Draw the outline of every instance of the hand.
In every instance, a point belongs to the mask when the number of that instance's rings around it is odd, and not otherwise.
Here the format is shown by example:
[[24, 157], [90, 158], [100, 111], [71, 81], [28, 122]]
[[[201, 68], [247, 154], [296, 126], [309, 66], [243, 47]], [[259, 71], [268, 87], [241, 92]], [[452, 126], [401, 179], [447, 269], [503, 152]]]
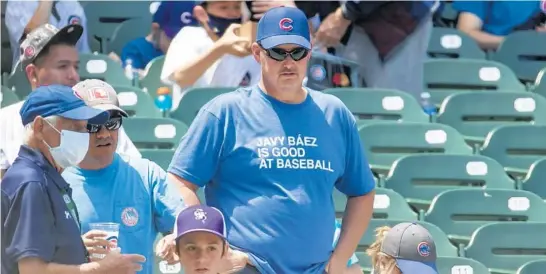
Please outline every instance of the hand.
[[158, 242], [155, 249], [156, 255], [164, 260], [169, 264], [175, 264], [179, 262], [179, 258], [176, 254], [176, 250], [175, 235], [173, 234], [169, 234], [158, 241]]
[[82, 237], [83, 242], [86, 247], [88, 252], [91, 256], [90, 257], [91, 261], [101, 260], [91, 255], [96, 254], [106, 254], [110, 252], [110, 248], [116, 248], [110, 242], [106, 240], [107, 234], [108, 233], [104, 231], [92, 230], [84, 234]]
[[347, 261], [349, 260], [342, 260], [337, 257], [333, 255], [332, 255], [325, 269], [326, 273], [331, 274], [344, 274], [347, 270]]
[[234, 273], [241, 270], [246, 267], [247, 264], [250, 264], [249, 259], [247, 254], [243, 252], [229, 248], [227, 252], [227, 255], [223, 258], [222, 262], [222, 266], [220, 269], [220, 273], [223, 274]]
[[537, 26], [535, 29], [536, 31], [541, 32], [546, 32], [546, 24], [542, 24], [544, 25]]
[[240, 37], [235, 33], [240, 29], [241, 25], [239, 24], [231, 24], [217, 42], [227, 54], [230, 54], [241, 57], [244, 57], [250, 54], [250, 49], [251, 41], [246, 37]]
[[341, 39], [347, 30], [348, 27], [352, 22], [344, 18], [340, 7], [334, 12], [330, 13], [321, 23], [315, 35], [315, 44], [327, 47], [334, 47], [338, 45]]
[[294, 1], [288, 0], [253, 0], [252, 3], [251, 10], [253, 14], [253, 18], [256, 19], [260, 19], [263, 15], [266, 12], [270, 9], [276, 7], [284, 6], [289, 7], [296, 7]]
[[144, 256], [136, 254], [120, 254], [119, 249], [115, 249], [108, 253], [103, 260], [82, 265], [81, 270], [82, 273], [97, 274], [132, 274], [142, 270], [142, 266], [141, 263], [145, 262], [146, 258]]

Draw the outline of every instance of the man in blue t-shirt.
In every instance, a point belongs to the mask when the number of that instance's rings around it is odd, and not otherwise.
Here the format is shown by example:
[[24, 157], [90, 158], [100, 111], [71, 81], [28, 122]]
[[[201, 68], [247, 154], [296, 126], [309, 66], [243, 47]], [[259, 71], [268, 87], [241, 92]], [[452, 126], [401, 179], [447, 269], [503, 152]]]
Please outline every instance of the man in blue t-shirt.
[[[311, 47], [308, 23], [303, 12], [296, 8], [280, 7], [271, 9], [260, 19], [257, 29], [257, 41], [251, 45], [252, 55], [262, 65], [261, 82], [256, 86], [241, 89], [214, 98], [202, 108], [182, 140], [168, 170], [170, 179], [180, 190], [187, 206], [200, 204], [195, 191], [204, 185], [207, 205], [218, 208], [226, 217], [227, 237], [233, 253], [242, 252], [260, 273], [344, 273], [372, 214], [375, 184], [361, 145], [354, 117], [342, 102], [333, 96], [301, 87], [310, 55]], [[338, 243], [333, 249], [335, 216], [332, 195], [334, 186], [349, 197]]]
[[101, 240], [101, 232], [90, 230], [90, 223], [107, 222], [113, 222], [119, 224], [119, 232], [118, 243], [122, 253], [132, 253], [141, 254], [146, 257], [146, 261], [143, 265], [142, 273], [152, 273], [154, 260], [153, 245], [158, 233], [168, 234], [172, 232], [176, 216], [185, 206], [179, 194], [172, 184], [166, 183], [167, 173], [155, 163], [146, 159], [130, 157], [116, 153], [119, 130], [127, 114], [120, 108], [116, 93], [112, 86], [100, 80], [94, 79], [89, 79], [78, 83], [73, 88], [75, 93], [89, 105], [110, 112], [110, 119], [102, 125], [88, 123], [87, 130], [90, 135], [89, 149], [84, 158], [78, 166], [65, 169], [62, 175], [72, 189], [72, 195], [79, 213], [84, 243], [94, 259], [97, 254], [107, 253]]

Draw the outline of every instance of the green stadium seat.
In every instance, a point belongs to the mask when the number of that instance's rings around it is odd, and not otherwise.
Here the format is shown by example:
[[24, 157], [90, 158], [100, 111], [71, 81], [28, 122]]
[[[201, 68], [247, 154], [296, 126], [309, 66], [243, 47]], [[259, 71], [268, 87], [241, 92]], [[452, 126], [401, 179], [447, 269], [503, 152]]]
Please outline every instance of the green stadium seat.
[[546, 259], [540, 259], [542, 260], [537, 260], [526, 263], [523, 265], [518, 269], [516, 274], [542, 274], [545, 272], [546, 268]]
[[161, 56], [155, 58], [147, 64], [146, 69], [146, 75], [140, 79], [139, 83], [143, 90], [147, 91], [153, 98], [157, 97], [157, 89], [164, 86], [169, 86], [161, 81], [161, 72], [163, 67], [165, 56]]
[[421, 122], [425, 123], [429, 121], [429, 116], [424, 113], [421, 107], [414, 97], [405, 92], [391, 89], [351, 88], [336, 88], [323, 90], [323, 92], [331, 94], [339, 98], [344, 103], [357, 119], [357, 123], [360, 125], [372, 122], [383, 121], [394, 121]]
[[544, 237], [544, 231], [546, 231], [546, 223], [528, 222], [505, 222], [501, 223], [494, 223], [483, 226], [478, 229], [473, 233], [469, 246], [465, 248], [465, 256], [481, 262], [488, 267], [491, 273], [515, 273], [518, 268], [524, 264], [535, 260], [546, 259], [546, 237]]
[[490, 274], [490, 273], [486, 266], [479, 262], [475, 260], [469, 258], [457, 257], [437, 257], [437, 268], [439, 274]]
[[492, 159], [484, 156], [476, 155], [459, 155], [445, 154], [421, 155], [417, 154], [403, 157], [399, 159], [394, 163], [388, 176], [384, 182], [384, 187], [392, 189], [406, 198], [407, 202], [418, 210], [427, 210], [433, 200], [436, 196], [444, 191], [452, 189], [465, 189], [469, 188], [474, 189], [490, 188], [499, 189], [515, 189], [514, 183], [506, 173], [501, 165]]
[[466, 93], [454, 94], [446, 98], [441, 107], [438, 115], [436, 121], [453, 127], [463, 134], [468, 142], [475, 145], [481, 145], [489, 132], [496, 127], [506, 125], [530, 124], [539, 125], [546, 125], [546, 98], [533, 93], [507, 92], [494, 93], [486, 92], [468, 92]]
[[534, 193], [541, 197], [542, 199], [546, 200], [546, 158], [542, 158], [544, 159], [539, 160], [532, 164], [526, 177], [523, 181], [522, 185], [523, 189]]
[[492, 59], [506, 65], [512, 69], [520, 80], [527, 82], [533, 82], [540, 70], [546, 66], [546, 51], [544, 50], [546, 43], [546, 34], [544, 33], [533, 30], [527, 31], [519, 31], [513, 32], [506, 36], [495, 53], [493, 54]]
[[525, 86], [519, 82], [516, 76], [507, 66], [493, 61], [483, 60], [457, 59], [430, 59], [425, 62], [425, 88], [431, 95], [432, 102], [439, 106], [446, 97], [452, 94], [465, 91], [477, 91], [481, 92], [488, 91], [513, 91], [511, 92], [525, 91]]
[[24, 70], [21, 69], [20, 61], [15, 65], [15, 68], [9, 75], [5, 84], [5, 86], [15, 91], [15, 92], [19, 99], [25, 99], [32, 90], [32, 88]]
[[228, 92], [233, 91], [237, 89], [236, 87], [210, 87], [208, 88], [193, 88], [186, 91], [181, 100], [177, 108], [170, 113], [171, 118], [176, 119], [183, 122], [189, 126], [201, 108], [203, 106], [215, 97]]
[[478, 45], [475, 40], [470, 37], [466, 34], [454, 28], [443, 28], [435, 27], [432, 31], [431, 38], [427, 50], [429, 57], [436, 58], [458, 58], [481, 59], [485, 59], [486, 57], [485, 53]]
[[140, 17], [130, 19], [119, 24], [116, 28], [113, 34], [108, 46], [108, 50], [115, 53], [120, 57], [123, 47], [129, 42], [138, 38], [147, 36], [151, 29], [152, 22], [151, 17]]
[[456, 189], [445, 191], [435, 197], [429, 209], [425, 215], [424, 220], [434, 224], [441, 228], [455, 244], [467, 244], [473, 232], [481, 226], [493, 222], [531, 222], [535, 221], [546, 222], [546, 205], [540, 197], [533, 193], [521, 190], [487, 189]]
[[525, 175], [533, 162], [546, 157], [546, 126], [524, 125], [511, 125], [507, 126], [502, 126], [491, 131], [487, 136], [484, 144], [479, 153], [494, 159], [504, 166], [508, 173], [517, 178]]
[[118, 98], [121, 108], [126, 111], [129, 117], [138, 117], [155, 118], [159, 118], [163, 117], [161, 112], [155, 105], [151, 96], [147, 93], [137, 87], [129, 86], [113, 86], [117, 93]]
[[401, 123], [375, 123], [363, 126], [359, 128], [359, 134], [365, 151], [370, 164], [375, 173], [382, 175], [388, 172], [395, 160], [403, 156], [414, 154], [430, 153], [435, 154], [464, 154], [468, 155], [472, 154], [472, 149], [466, 145], [463, 137], [454, 129], [445, 125], [434, 123], [423, 123], [403, 122]]
[[[417, 220], [417, 216], [415, 212], [412, 211], [401, 195], [390, 189], [376, 188], [373, 217], [375, 219], [391, 219], [411, 221]], [[346, 205], [347, 197], [336, 189], [334, 189], [333, 195], [334, 205], [336, 212], [336, 218], [341, 219], [343, 215]]]
[[0, 102], [0, 106], [1, 108], [6, 107], [10, 105], [18, 102], [21, 101], [18, 97], [16, 93], [9, 88], [4, 86], [1, 86]]
[[127, 134], [136, 147], [140, 149], [142, 148], [153, 149], [176, 149], [181, 138], [187, 131], [187, 126], [181, 122], [170, 118], [140, 118], [137, 117], [133, 118], [129, 118], [124, 120], [123, 126]]
[[121, 64], [113, 60], [109, 56], [102, 54], [79, 54], [80, 63], [80, 67], [78, 72], [82, 81], [88, 79], [99, 79], [105, 81], [111, 85], [122, 86], [132, 86], [131, 80], [126, 77], [123, 69], [121, 66]]
[[[364, 268], [364, 270], [369, 272], [372, 267], [370, 257], [366, 254], [366, 250], [375, 240], [376, 229], [383, 226], [387, 226], [392, 227], [403, 222], [407, 222], [407, 220], [383, 219], [371, 219], [367, 229], [360, 241], [358, 245], [356, 254], [359, 260], [360, 265]], [[416, 221], [419, 224], [426, 228], [430, 233], [435, 241], [437, 253], [438, 256], [456, 257], [458, 253], [457, 248], [450, 243], [446, 235], [441, 229], [434, 225], [426, 222]]]
[[533, 92], [534, 92], [546, 98], [546, 66], [545, 68], [541, 70], [537, 76], [533, 90]]
[[440, 14], [441, 20], [445, 22], [448, 27], [455, 27], [456, 21], [457, 21], [458, 13], [459, 12], [454, 9], [453, 10], [452, 3], [450, 2], [443, 2], [444, 6], [442, 10], [441, 11], [441, 16]]
[[138, 151], [142, 154], [142, 158], [148, 159], [154, 162], [159, 165], [159, 166], [165, 170], [167, 170], [168, 166], [169, 166], [174, 155], [175, 150], [163, 149], [141, 149]]

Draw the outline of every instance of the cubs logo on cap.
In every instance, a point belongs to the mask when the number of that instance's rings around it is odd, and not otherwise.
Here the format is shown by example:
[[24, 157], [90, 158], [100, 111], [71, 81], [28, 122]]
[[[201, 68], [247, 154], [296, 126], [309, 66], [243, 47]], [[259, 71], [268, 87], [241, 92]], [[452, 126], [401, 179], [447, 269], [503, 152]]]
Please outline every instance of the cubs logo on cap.
[[293, 29], [292, 22], [293, 24], [293, 20], [289, 18], [284, 18], [280, 20], [279, 25], [280, 29], [287, 31], [289, 31]]
[[426, 242], [421, 242], [420, 244], [419, 242], [418, 248], [417, 246], [418, 252], [421, 256], [426, 257], [430, 255], [430, 245]]
[[24, 54], [25, 58], [32, 58], [35, 54], [35, 48], [32, 46], [27, 46], [24, 50]]
[[268, 10], [259, 21], [257, 26], [256, 41], [258, 43], [265, 49], [269, 49], [284, 44], [293, 44], [298, 45], [307, 49], [311, 49], [311, 41], [309, 29], [309, 24], [306, 15], [300, 9], [292, 7], [276, 7]]

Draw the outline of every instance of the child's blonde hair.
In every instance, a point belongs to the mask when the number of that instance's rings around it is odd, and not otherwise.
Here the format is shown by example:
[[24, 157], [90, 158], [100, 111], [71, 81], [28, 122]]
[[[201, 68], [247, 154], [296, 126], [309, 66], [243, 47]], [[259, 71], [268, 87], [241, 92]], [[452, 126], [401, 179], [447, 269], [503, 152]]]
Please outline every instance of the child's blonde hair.
[[376, 238], [374, 244], [373, 242], [366, 251], [370, 257], [372, 261], [372, 265], [374, 269], [374, 273], [380, 274], [384, 273], [387, 274], [393, 273], [396, 269], [399, 273], [399, 270], [396, 264], [396, 260], [391, 256], [381, 252], [381, 246], [385, 237], [391, 228], [388, 226], [382, 226], [384, 227], [379, 227], [375, 230], [376, 234]]

